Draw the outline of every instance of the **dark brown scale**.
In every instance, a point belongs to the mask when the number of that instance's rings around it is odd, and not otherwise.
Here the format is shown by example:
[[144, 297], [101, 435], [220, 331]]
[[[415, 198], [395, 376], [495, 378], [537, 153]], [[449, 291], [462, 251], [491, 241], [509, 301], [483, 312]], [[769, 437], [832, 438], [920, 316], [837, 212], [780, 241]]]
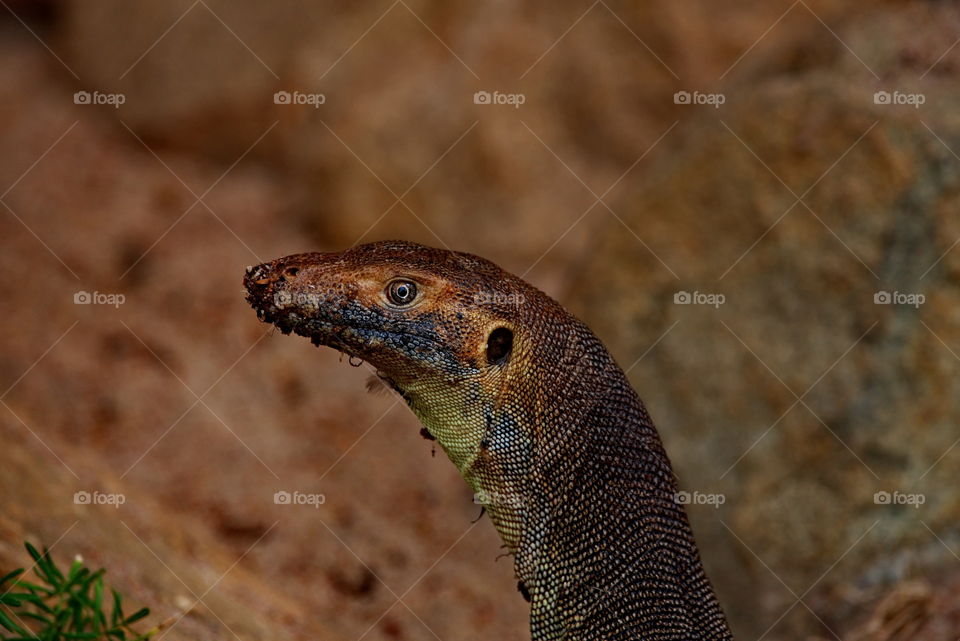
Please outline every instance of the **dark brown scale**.
[[[476, 443], [472, 463], [460, 471], [480, 487], [518, 502], [484, 506], [514, 557], [519, 592], [530, 602], [532, 640], [629, 641], [731, 640], [725, 619], [704, 571], [683, 506], [675, 502], [676, 483], [669, 461], [649, 414], [612, 357], [589, 329], [543, 293], [482, 258], [403, 242], [381, 242], [356, 247], [339, 254], [300, 254], [252, 268], [245, 279], [249, 301], [263, 319], [374, 364], [419, 415], [432, 418], [430, 433], [450, 455], [464, 442]], [[384, 286], [391, 275], [420, 279], [445, 295], [408, 311], [383, 309], [377, 304], [358, 305], [358, 272], [370, 280], [370, 269], [383, 274]], [[309, 319], [310, 310], [281, 310], [270, 302], [277, 291], [327, 291], [319, 313], [325, 324]], [[361, 328], [369, 323], [408, 337], [388, 344], [362, 338], [378, 329], [357, 329], [357, 336], [342, 334], [342, 326]], [[474, 441], [458, 441], [463, 430], [477, 436]], [[443, 417], [455, 422], [449, 431]], [[350, 318], [337, 309], [352, 309]], [[482, 298], [494, 291], [500, 298]]]

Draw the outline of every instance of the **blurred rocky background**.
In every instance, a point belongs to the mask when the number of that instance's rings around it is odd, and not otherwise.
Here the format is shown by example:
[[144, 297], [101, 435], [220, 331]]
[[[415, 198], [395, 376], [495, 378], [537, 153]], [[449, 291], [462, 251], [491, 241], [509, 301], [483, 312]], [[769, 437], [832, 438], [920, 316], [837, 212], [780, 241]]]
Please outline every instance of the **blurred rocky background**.
[[[401, 238], [485, 255], [557, 297], [595, 328], [628, 372], [656, 419], [683, 488], [706, 565], [738, 639], [955, 640], [960, 630], [960, 376], [960, 9], [948, 2], [718, 1], [624, 3], [304, 2], [6, 0], [0, 13], [0, 265], [2, 272], [0, 572], [21, 565], [23, 539], [107, 568], [111, 583], [173, 624], [169, 639], [528, 639], [526, 604], [513, 588], [511, 563], [453, 467], [418, 435], [417, 422], [397, 398], [365, 392], [367, 372], [305, 342], [275, 337], [243, 303], [239, 280], [246, 265], [296, 251], [341, 249], [361, 241]], [[277, 492], [325, 495], [320, 506], [275, 503]], [[76, 492], [124, 495], [120, 507], [75, 501]]]

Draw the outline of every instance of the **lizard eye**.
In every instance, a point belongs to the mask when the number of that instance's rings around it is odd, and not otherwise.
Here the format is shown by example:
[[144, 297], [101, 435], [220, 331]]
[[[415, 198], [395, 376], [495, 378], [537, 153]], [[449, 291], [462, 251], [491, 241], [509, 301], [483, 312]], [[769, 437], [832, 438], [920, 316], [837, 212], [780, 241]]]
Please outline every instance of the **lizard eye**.
[[403, 280], [396, 280], [389, 284], [386, 291], [387, 299], [394, 305], [402, 307], [410, 305], [416, 298], [417, 294], [417, 285], [411, 281]]

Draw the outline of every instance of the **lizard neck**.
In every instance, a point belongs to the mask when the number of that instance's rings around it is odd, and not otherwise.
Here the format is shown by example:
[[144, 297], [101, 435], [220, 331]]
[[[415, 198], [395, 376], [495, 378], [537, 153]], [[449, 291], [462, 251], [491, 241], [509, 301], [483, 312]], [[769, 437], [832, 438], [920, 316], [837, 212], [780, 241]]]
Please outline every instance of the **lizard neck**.
[[532, 638], [596, 641], [611, 639], [731, 639], [725, 619], [704, 572], [683, 505], [677, 504], [675, 476], [650, 416], [623, 373], [596, 337], [580, 324], [571, 323], [564, 351], [552, 355], [551, 377], [537, 388], [541, 401], [527, 489], [531, 500], [516, 561], [517, 574], [530, 588]]
[[473, 491], [475, 502], [484, 508], [510, 552], [517, 552], [526, 516], [528, 467], [532, 445], [526, 418], [504, 407], [503, 399], [484, 392], [482, 380], [469, 380], [458, 385], [443, 384], [446, 403], [437, 404], [437, 384], [425, 383], [408, 385], [404, 390], [404, 398], [431, 435], [436, 439]]
[[670, 463], [646, 409], [620, 369], [596, 337], [580, 323], [571, 320], [560, 328], [547, 328], [550, 336], [565, 336], [563, 341], [540, 339], [548, 348], [515, 365], [509, 376], [494, 389], [481, 378], [462, 378], [455, 382], [422, 381], [404, 388], [410, 406], [439, 442], [478, 497], [515, 560], [515, 573], [530, 596], [532, 638], [595, 641], [610, 639], [730, 639], [726, 623], [703, 568], [683, 506], [675, 501], [676, 485]]

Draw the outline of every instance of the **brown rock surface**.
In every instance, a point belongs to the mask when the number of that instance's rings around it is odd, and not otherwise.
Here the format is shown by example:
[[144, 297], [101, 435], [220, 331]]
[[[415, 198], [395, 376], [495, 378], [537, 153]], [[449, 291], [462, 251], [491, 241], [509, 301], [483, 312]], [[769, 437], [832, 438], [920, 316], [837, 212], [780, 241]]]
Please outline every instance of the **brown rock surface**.
[[[630, 373], [658, 423], [684, 488], [727, 497], [722, 508], [693, 507], [691, 512], [709, 572], [741, 635], [796, 638], [845, 628], [868, 602], [899, 581], [960, 572], [957, 492], [960, 379], [960, 217], [960, 122], [954, 41], [960, 16], [954, 6], [904, 2], [842, 27], [837, 34], [845, 46], [808, 44], [757, 64], [724, 89], [728, 102], [714, 114], [681, 125], [682, 148], [660, 155], [655, 168], [616, 198], [612, 207], [650, 248], [650, 252], [614, 222], [602, 233], [573, 287], [574, 307], [628, 366], [645, 354]], [[918, 108], [874, 103], [874, 91], [922, 93], [927, 101]], [[720, 306], [674, 304], [676, 292], [724, 295]], [[923, 305], [874, 304], [877, 292], [924, 295]], [[875, 503], [876, 492], [925, 497], [920, 506]], [[801, 595], [814, 614], [799, 604], [777, 620]], [[913, 638], [953, 638], [934, 632]]]
[[[101, 0], [94, 5], [81, 1], [66, 2], [61, 41], [63, 58], [79, 74], [78, 87], [123, 92], [128, 98], [117, 114], [145, 139], [233, 162], [275, 122], [275, 130], [251, 151], [290, 176], [292, 197], [283, 214], [299, 224], [308, 242], [346, 246], [357, 241], [399, 237], [440, 245], [471, 239], [492, 259], [527, 266], [542, 258], [541, 276], [561, 268], [586, 245], [587, 232], [597, 216], [588, 216], [554, 248], [555, 239], [595, 202], [554, 156], [556, 152], [598, 196], [632, 165], [684, 110], [673, 104], [672, 93], [683, 88], [707, 90], [790, 6], [758, 1], [697, 0], [682, 7], [673, 2], [564, 4], [406, 2], [326, 4], [296, 0], [265, 3], [212, 0], [207, 2], [152, 0], [132, 5], [124, 0]], [[322, 92], [326, 101], [319, 108], [272, 104], [274, 91]], [[476, 91], [521, 92], [526, 99], [521, 108], [475, 104]], [[780, 38], [820, 28], [812, 14], [798, 8]], [[846, 9], [832, 0], [809, 3], [826, 18]]]

